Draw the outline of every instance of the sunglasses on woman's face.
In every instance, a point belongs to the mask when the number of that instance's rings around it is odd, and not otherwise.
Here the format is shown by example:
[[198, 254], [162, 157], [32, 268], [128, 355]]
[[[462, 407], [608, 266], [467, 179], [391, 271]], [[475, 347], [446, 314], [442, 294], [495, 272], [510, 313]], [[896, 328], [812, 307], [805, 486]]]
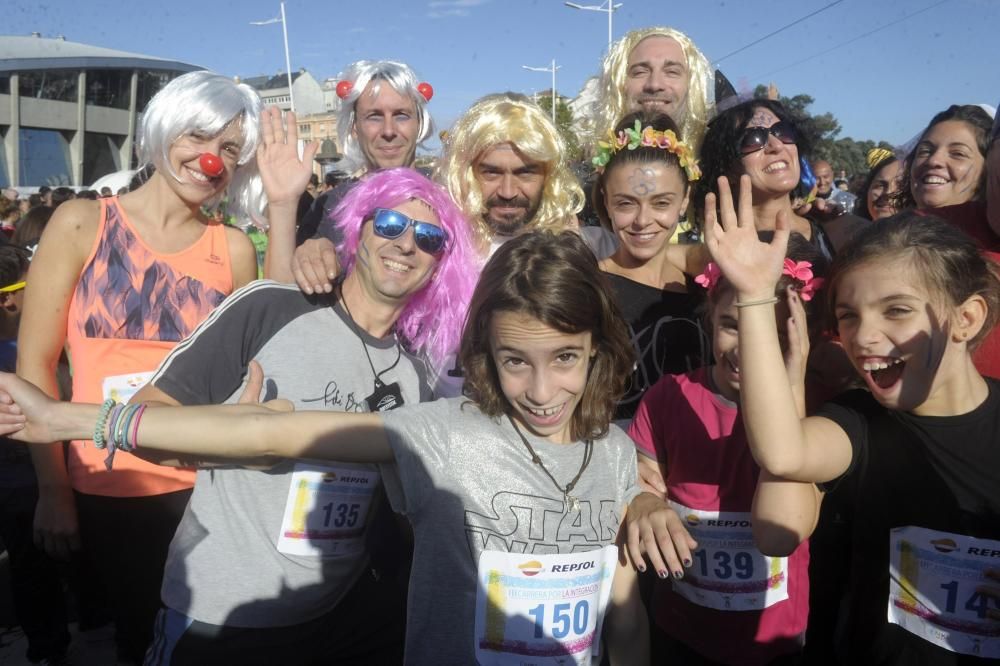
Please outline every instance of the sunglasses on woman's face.
[[413, 226], [415, 243], [418, 248], [424, 252], [432, 255], [440, 253], [445, 247], [448, 236], [447, 232], [440, 227], [431, 223], [416, 220], [392, 209], [376, 208], [373, 217], [373, 229], [375, 234], [380, 237], [392, 240], [398, 238], [404, 234], [409, 227]]
[[739, 142], [739, 149], [742, 155], [748, 155], [761, 150], [765, 148], [771, 134], [784, 144], [795, 144], [797, 140], [797, 132], [791, 123], [784, 121], [780, 121], [769, 127], [750, 127], [742, 135]]

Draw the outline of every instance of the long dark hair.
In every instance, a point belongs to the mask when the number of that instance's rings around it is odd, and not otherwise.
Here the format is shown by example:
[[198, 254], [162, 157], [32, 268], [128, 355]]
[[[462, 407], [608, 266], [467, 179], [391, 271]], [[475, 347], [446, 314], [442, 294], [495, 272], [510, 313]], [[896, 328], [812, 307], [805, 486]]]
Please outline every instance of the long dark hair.
[[[973, 132], [979, 152], [985, 160], [989, 146], [993, 120], [981, 107], [974, 105], [952, 105], [947, 109], [935, 115], [921, 134], [920, 139], [907, 156], [903, 165], [900, 188], [894, 203], [897, 210], [915, 209], [917, 205], [911, 191], [911, 169], [916, 153], [927, 134], [938, 124], [948, 121], [960, 121], [966, 123]], [[978, 199], [984, 194], [987, 173], [984, 167], [972, 199]]]
[[566, 333], [591, 332], [594, 354], [585, 389], [571, 421], [571, 434], [574, 439], [600, 438], [607, 434], [614, 409], [623, 393], [634, 362], [634, 354], [628, 333], [593, 254], [577, 233], [567, 231], [557, 234], [542, 231], [522, 235], [502, 245], [486, 265], [473, 294], [462, 340], [460, 359], [465, 375], [464, 393], [488, 416], [495, 417], [510, 413], [511, 406], [503, 393], [491, 352], [489, 332], [492, 316], [498, 312], [523, 313], [554, 329]]

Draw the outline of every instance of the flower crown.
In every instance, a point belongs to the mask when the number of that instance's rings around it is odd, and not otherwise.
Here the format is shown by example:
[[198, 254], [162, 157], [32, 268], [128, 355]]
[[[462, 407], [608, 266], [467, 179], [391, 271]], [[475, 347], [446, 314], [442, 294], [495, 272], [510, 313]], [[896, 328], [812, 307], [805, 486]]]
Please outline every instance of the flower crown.
[[[810, 301], [818, 290], [822, 288], [826, 280], [814, 276], [811, 262], [807, 261], [797, 262], [789, 258], [785, 258], [782, 274], [790, 277], [801, 284], [795, 288], [803, 301]], [[722, 272], [714, 262], [709, 262], [702, 273], [694, 278], [695, 283], [710, 291], [714, 288], [722, 276]]]
[[620, 131], [616, 136], [612, 130], [608, 131], [607, 140], [599, 141], [597, 151], [591, 162], [597, 167], [602, 168], [610, 161], [613, 154], [621, 150], [634, 150], [640, 146], [660, 148], [677, 155], [680, 166], [685, 170], [689, 181], [698, 180], [701, 176], [701, 172], [690, 145], [679, 140], [674, 132], [670, 130], [661, 131], [649, 126], [643, 128], [639, 119], [636, 119], [634, 126]]

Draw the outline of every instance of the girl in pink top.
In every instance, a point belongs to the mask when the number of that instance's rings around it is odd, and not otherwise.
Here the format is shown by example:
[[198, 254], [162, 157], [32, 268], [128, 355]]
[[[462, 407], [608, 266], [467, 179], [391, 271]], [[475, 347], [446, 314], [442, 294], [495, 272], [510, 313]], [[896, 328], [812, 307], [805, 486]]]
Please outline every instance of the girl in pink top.
[[[665, 480], [666, 496], [690, 537], [675, 541], [680, 567], [658, 571], [662, 580], [654, 590], [653, 615], [660, 634], [653, 644], [661, 662], [764, 665], [786, 658], [794, 659], [801, 651], [808, 614], [808, 543], [788, 545], [787, 557], [765, 557], [753, 543], [758, 531], [749, 517], [760, 472], [749, 449], [739, 412], [740, 367], [737, 326], [739, 312], [734, 291], [712, 263], [696, 281], [708, 289], [707, 323], [711, 330], [715, 365], [685, 374], [665, 376], [645, 394], [628, 432], [637, 444], [641, 474]], [[812, 296], [823, 280], [817, 276], [824, 262], [818, 251], [801, 236], [795, 235], [776, 295], [784, 297], [793, 289], [812, 307]], [[778, 329], [786, 343], [786, 365], [793, 385], [802, 386], [809, 339], [803, 306], [790, 300], [778, 315]], [[804, 395], [796, 395], [800, 410], [804, 411]], [[692, 536], [698, 546], [688, 548]]]

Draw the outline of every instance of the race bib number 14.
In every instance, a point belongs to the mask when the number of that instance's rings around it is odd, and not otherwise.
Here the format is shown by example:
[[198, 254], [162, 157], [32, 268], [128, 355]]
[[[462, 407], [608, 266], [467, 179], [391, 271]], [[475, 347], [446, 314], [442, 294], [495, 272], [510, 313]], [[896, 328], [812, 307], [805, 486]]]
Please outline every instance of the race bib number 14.
[[526, 664], [590, 664], [592, 656], [598, 654], [603, 616], [610, 597], [613, 575], [617, 565], [617, 550], [613, 545], [581, 553], [546, 555], [484, 551], [479, 559], [475, 631], [475, 645], [478, 664], [485, 666], [510, 666]]
[[910, 526], [890, 530], [890, 583], [887, 613], [889, 621], [930, 642], [956, 653], [989, 658], [1000, 658], [1000, 621], [990, 618], [989, 610], [1000, 611], [1000, 602], [978, 591], [979, 586], [995, 584], [984, 573], [987, 568], [1000, 569], [1000, 541], [986, 540]]

